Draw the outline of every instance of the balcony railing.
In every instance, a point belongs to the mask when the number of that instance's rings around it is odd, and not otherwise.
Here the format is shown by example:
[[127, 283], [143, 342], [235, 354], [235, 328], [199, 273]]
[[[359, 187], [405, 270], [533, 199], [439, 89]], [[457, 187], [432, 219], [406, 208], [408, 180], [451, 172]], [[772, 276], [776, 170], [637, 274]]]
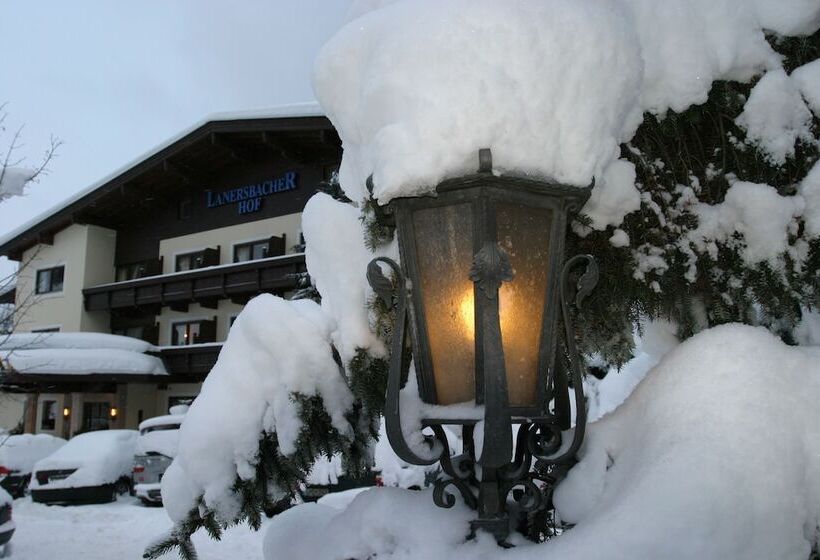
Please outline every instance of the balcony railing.
[[223, 343], [212, 343], [184, 346], [164, 347], [160, 348], [159, 353], [168, 374], [178, 379], [182, 378], [187, 381], [202, 381], [215, 364]]
[[298, 287], [300, 277], [306, 270], [304, 254], [300, 253], [251, 261], [210, 267], [95, 286], [83, 290], [85, 309], [89, 311], [152, 308], [168, 306], [174, 309], [185, 309], [190, 303], [198, 303], [206, 307], [215, 308], [220, 299], [231, 299], [241, 303], [260, 293], [281, 293]]

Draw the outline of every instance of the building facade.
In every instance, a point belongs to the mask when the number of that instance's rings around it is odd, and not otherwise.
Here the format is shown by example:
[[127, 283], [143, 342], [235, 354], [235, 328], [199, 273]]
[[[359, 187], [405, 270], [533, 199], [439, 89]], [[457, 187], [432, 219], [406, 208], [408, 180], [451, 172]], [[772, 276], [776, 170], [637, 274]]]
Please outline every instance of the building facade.
[[25, 431], [68, 436], [84, 431], [109, 427], [135, 428], [142, 419], [166, 413], [171, 405], [192, 401], [215, 361], [233, 321], [248, 300], [261, 293], [287, 295], [307, 282], [301, 231], [301, 213], [307, 201], [338, 167], [341, 157], [341, 142], [328, 120], [314, 106], [250, 116], [236, 115], [212, 119], [186, 132], [60, 206], [0, 240], [0, 254], [20, 262], [13, 301], [15, 306], [14, 334], [40, 333], [36, 348], [48, 347], [50, 333], [104, 333], [139, 339], [151, 345], [145, 352], [162, 360], [163, 372], [118, 371], [104, 360], [81, 371], [68, 371], [58, 357], [51, 368], [38, 363], [36, 368], [15, 367], [14, 350], [6, 346], [1, 389], [8, 394], [25, 395]]

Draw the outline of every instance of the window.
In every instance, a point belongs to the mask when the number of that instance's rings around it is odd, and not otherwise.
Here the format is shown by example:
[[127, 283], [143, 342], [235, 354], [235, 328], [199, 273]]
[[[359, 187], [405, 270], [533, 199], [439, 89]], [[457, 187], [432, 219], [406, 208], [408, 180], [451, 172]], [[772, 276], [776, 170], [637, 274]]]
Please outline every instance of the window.
[[148, 262], [137, 262], [139, 263], [134, 263], [118, 266], [116, 270], [116, 281], [119, 282], [141, 278], [147, 276]]
[[219, 265], [220, 261], [220, 247], [218, 246], [215, 248], [207, 248], [203, 250], [179, 255], [176, 256], [175, 265], [175, 269], [177, 272], [181, 271], [192, 270], [200, 268]]
[[174, 323], [172, 326], [172, 345], [177, 346], [195, 344], [200, 342], [201, 326], [201, 322], [198, 321], [194, 322], [186, 322]]
[[110, 405], [106, 402], [87, 402], [83, 404], [83, 415], [82, 430], [87, 431], [104, 430], [109, 428]]
[[42, 411], [40, 427], [41, 430], [55, 430], [56, 428], [57, 404], [55, 400], [46, 400], [41, 402]]
[[204, 251], [195, 252], [176, 256], [176, 265], [175, 269], [177, 272], [191, 270], [201, 268], [205, 266], [205, 256]]
[[234, 246], [234, 255], [233, 262], [242, 262], [266, 258], [268, 255], [269, 240], [261, 240], [252, 242], [240, 244]]
[[64, 272], [64, 266], [61, 266], [48, 269], [38, 270], [36, 276], [36, 294], [41, 294], [59, 292], [63, 290]]
[[138, 339], [143, 339], [144, 327], [142, 326], [134, 326], [132, 327], [122, 328], [116, 329], [112, 329], [112, 334], [117, 335], [130, 337]]

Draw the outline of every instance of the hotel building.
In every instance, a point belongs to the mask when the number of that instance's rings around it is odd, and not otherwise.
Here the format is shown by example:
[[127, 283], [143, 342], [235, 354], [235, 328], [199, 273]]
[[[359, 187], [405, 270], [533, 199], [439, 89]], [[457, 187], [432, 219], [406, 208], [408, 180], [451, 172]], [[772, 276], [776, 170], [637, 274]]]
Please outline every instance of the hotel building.
[[[308, 198], [337, 170], [341, 157], [340, 138], [316, 105], [306, 105], [266, 114], [215, 117], [187, 131], [42, 216], [0, 239], [0, 254], [20, 263], [15, 290], [1, 295], [4, 302], [16, 304], [14, 339], [25, 339], [22, 347], [1, 352], [0, 389], [8, 394], [25, 395], [24, 430], [68, 437], [82, 431], [104, 428], [135, 428], [142, 419], [167, 413], [169, 406], [194, 399], [217, 357], [233, 321], [248, 300], [261, 292], [287, 295], [307, 281], [301, 233], [301, 213]], [[148, 343], [127, 346], [138, 358], [136, 365], [109, 358], [122, 351], [122, 339], [102, 336], [48, 336], [52, 333], [99, 333], [120, 335]], [[157, 367], [140, 368], [147, 358]]]

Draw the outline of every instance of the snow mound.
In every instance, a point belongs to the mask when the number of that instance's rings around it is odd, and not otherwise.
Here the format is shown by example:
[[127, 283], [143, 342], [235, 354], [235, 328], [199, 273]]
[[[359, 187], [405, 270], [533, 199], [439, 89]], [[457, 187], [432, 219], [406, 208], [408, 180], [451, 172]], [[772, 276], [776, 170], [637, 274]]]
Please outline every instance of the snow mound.
[[0, 350], [28, 350], [56, 348], [69, 349], [113, 349], [126, 350], [134, 352], [144, 352], [156, 349], [150, 343], [131, 337], [100, 333], [16, 333], [4, 337], [0, 342]]
[[289, 301], [267, 294], [252, 299], [237, 318], [220, 353], [218, 360], [206, 379], [199, 395], [190, 407], [180, 429], [178, 453], [162, 480], [163, 502], [173, 521], [182, 521], [201, 495], [206, 506], [215, 512], [220, 519], [232, 520], [238, 512], [239, 500], [232, 489], [236, 478], [249, 479], [254, 476], [259, 437], [263, 432], [276, 433], [282, 455], [290, 455], [296, 451], [295, 445], [302, 425], [292, 393], [322, 396], [335, 427], [344, 435], [352, 430], [344, 415], [352, 406], [353, 398], [333, 358], [330, 345], [332, 322], [316, 303], [309, 300]]
[[435, 508], [429, 493], [382, 488], [360, 493], [344, 511], [317, 505], [297, 506], [274, 519], [265, 538], [265, 558], [326, 560], [342, 558], [453, 560], [482, 559], [539, 560], [544, 558], [607, 559], [805, 560], [818, 540], [820, 516], [820, 364], [820, 349], [789, 347], [762, 328], [729, 324], [702, 332], [672, 349], [638, 386], [622, 406], [590, 426], [580, 461], [556, 491], [555, 503], [562, 518], [577, 525], [554, 540], [538, 545], [517, 540], [515, 549], [501, 550], [486, 534], [473, 541], [465, 541], [470, 513], [458, 503], [451, 511]]
[[563, 519], [578, 525], [554, 543], [554, 557], [572, 553], [575, 559], [600, 558], [600, 545], [606, 542], [612, 558], [806, 559], [817, 538], [820, 509], [820, 369], [820, 350], [788, 347], [764, 329], [730, 324], [698, 334], [671, 351], [647, 376], [621, 408], [590, 426], [581, 460], [555, 494], [555, 503]]
[[12, 435], [0, 441], [0, 465], [12, 471], [24, 474], [31, 472], [35, 463], [51, 454], [66, 444], [66, 440], [46, 434], [22, 434], [18, 435]]
[[[47, 489], [83, 487], [114, 483], [122, 477], [130, 476], [133, 463], [138, 432], [134, 430], [106, 430], [77, 435], [54, 453], [36, 463], [30, 485], [31, 489]], [[50, 481], [45, 485], [40, 485], [35, 474], [39, 471], [58, 470], [75, 469], [77, 470], [64, 479]]]
[[820, 26], [820, 3], [810, 0], [746, 0], [507, 0], [367, 0], [352, 7], [353, 18], [321, 50], [314, 68], [314, 90], [342, 139], [344, 151], [339, 180], [352, 200], [365, 198], [365, 181], [372, 173], [376, 197], [382, 204], [397, 196], [414, 196], [427, 193], [443, 179], [476, 171], [477, 150], [491, 147], [497, 172], [525, 173], [573, 185], [587, 185], [596, 177], [596, 190], [588, 208], [597, 228], [615, 223], [638, 202], [630, 168], [610, 168], [618, 159], [620, 144], [632, 138], [646, 111], [661, 115], [704, 102], [715, 79], [747, 81], [764, 72], [783, 69], [779, 57], [766, 41], [763, 29], [783, 34], [808, 33]]
[[143, 455], [152, 452], [158, 453], [172, 458], [177, 454], [179, 438], [179, 428], [184, 418], [184, 414], [178, 415], [172, 414], [151, 418], [139, 424], [139, 436], [137, 441], [136, 454]]
[[8, 363], [14, 371], [24, 374], [56, 374], [71, 375], [104, 374], [163, 375], [167, 375], [163, 362], [158, 357], [123, 349], [104, 349], [48, 348], [43, 349], [0, 351], [0, 360]]

